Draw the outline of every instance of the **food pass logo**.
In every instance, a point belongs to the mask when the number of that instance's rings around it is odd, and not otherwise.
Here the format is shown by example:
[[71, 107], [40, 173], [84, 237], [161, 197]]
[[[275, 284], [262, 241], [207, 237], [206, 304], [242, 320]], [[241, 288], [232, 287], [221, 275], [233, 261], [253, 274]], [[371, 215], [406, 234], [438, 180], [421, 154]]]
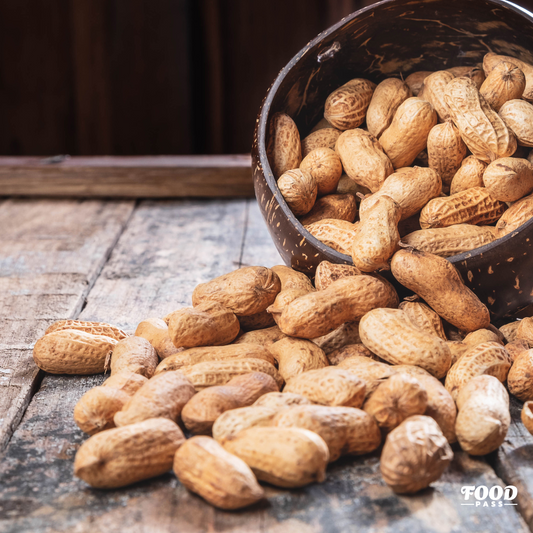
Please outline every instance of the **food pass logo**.
[[463, 494], [465, 502], [461, 504], [479, 507], [501, 507], [505, 505], [518, 505], [512, 501], [516, 498], [518, 491], [516, 487], [511, 485], [504, 488], [498, 485], [489, 488], [485, 486], [463, 486], [461, 489], [461, 494]]

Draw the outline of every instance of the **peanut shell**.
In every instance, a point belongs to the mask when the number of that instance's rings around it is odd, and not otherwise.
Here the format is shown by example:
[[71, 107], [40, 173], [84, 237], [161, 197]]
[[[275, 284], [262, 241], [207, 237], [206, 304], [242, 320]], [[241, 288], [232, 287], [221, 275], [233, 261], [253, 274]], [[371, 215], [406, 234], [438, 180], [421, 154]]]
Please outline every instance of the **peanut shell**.
[[350, 194], [330, 194], [318, 200], [308, 214], [301, 218], [302, 225], [306, 226], [325, 219], [332, 219], [345, 220], [353, 224], [357, 214], [357, 204], [354, 197]]
[[298, 169], [285, 171], [278, 180], [277, 185], [287, 204], [293, 213], [297, 216], [301, 216], [306, 214], [311, 210], [315, 203], [317, 197], [318, 189], [317, 181], [311, 173]]
[[489, 164], [483, 175], [484, 184], [492, 197], [503, 202], [514, 202], [533, 192], [533, 165], [526, 159], [507, 157], [496, 160]]
[[297, 127], [293, 120], [287, 114], [278, 112], [271, 117], [269, 123], [269, 136], [267, 146], [267, 156], [272, 169], [273, 174], [276, 179], [288, 170], [295, 169], [299, 167], [301, 160], [301, 145], [299, 132]]
[[453, 195], [457, 193], [473, 187], [484, 187], [483, 178], [483, 173], [487, 167], [487, 163], [481, 161], [473, 156], [467, 156], [461, 163], [461, 165], [453, 177], [450, 186], [450, 195]]
[[305, 156], [300, 165], [300, 169], [311, 174], [315, 179], [317, 183], [317, 195], [321, 196], [332, 193], [336, 190], [339, 180], [343, 172], [342, 164], [338, 155], [332, 148], [326, 147], [318, 148], [311, 151]]
[[508, 101], [520, 98], [525, 88], [526, 80], [524, 73], [516, 66], [508, 62], [502, 61], [496, 65], [492, 71], [488, 74], [479, 91], [482, 96], [493, 109], [498, 112], [504, 103]]

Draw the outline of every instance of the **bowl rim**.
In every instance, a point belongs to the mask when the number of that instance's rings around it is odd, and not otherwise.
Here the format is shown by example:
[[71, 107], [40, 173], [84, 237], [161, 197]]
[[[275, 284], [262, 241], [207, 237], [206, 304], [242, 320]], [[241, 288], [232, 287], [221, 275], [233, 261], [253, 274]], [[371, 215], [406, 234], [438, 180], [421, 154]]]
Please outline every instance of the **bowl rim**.
[[[268, 90], [259, 114], [257, 125], [257, 146], [259, 159], [266, 182], [285, 215], [297, 231], [318, 250], [339, 262], [353, 264], [351, 256], [342, 253], [328, 246], [311, 234], [292, 212], [280, 191], [268, 160], [266, 149], [266, 141], [269, 117], [273, 99], [277, 91], [289, 72], [300, 60], [303, 56], [337, 30], [347, 24], [360, 15], [368, 11], [373, 10], [387, 4], [393, 3], [397, 0], [383, 0], [364, 7], [350, 14], [320, 33], [292, 57], [279, 73]], [[500, 245], [513, 239], [525, 229], [533, 224], [533, 217], [516, 229], [502, 237], [497, 238], [492, 242], [469, 251], [445, 258], [452, 263], [459, 263], [482, 255], [492, 250]], [[533, 12], [508, 0], [483, 0], [486, 2], [505, 7], [526, 18], [533, 24]]]

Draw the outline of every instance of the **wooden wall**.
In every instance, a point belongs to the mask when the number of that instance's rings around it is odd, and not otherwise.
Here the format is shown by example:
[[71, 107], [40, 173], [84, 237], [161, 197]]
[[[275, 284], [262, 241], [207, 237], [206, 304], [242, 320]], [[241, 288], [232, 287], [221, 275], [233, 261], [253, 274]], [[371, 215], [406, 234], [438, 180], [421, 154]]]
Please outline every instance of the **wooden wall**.
[[[249, 152], [257, 112], [265, 92], [279, 71], [296, 52], [323, 29], [373, 0], [0, 0], [0, 155], [45, 155], [68, 153], [73, 155], [136, 154], [237, 153]], [[533, 7], [533, 0], [519, 0], [521, 4]]]

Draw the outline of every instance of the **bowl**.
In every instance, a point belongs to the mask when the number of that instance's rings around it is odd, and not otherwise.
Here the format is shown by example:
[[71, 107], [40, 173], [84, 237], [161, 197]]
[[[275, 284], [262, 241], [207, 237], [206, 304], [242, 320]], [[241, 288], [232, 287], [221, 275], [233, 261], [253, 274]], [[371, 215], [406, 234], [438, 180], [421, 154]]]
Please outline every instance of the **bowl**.
[[[282, 110], [294, 119], [303, 139], [322, 117], [325, 99], [335, 89], [354, 77], [363, 77], [377, 83], [388, 77], [401, 75], [405, 77], [415, 71], [440, 69], [481, 63], [484, 55], [489, 51], [516, 57], [533, 64], [533, 14], [513, 3], [502, 0], [386, 0], [355, 12], [320, 34], [295, 55], [279, 74], [265, 96], [257, 121], [252, 149], [252, 164], [255, 192], [263, 216], [276, 247], [286, 264], [311, 276], [320, 262], [325, 260], [335, 263], [352, 264], [351, 258], [330, 248], [311, 235], [294, 216], [277, 187], [266, 153], [269, 116]], [[460, 271], [466, 283], [488, 307], [495, 322], [533, 303], [533, 218], [513, 233], [475, 250], [448, 258]], [[409, 293], [388, 274], [388, 278], [398, 289], [401, 296]]]

